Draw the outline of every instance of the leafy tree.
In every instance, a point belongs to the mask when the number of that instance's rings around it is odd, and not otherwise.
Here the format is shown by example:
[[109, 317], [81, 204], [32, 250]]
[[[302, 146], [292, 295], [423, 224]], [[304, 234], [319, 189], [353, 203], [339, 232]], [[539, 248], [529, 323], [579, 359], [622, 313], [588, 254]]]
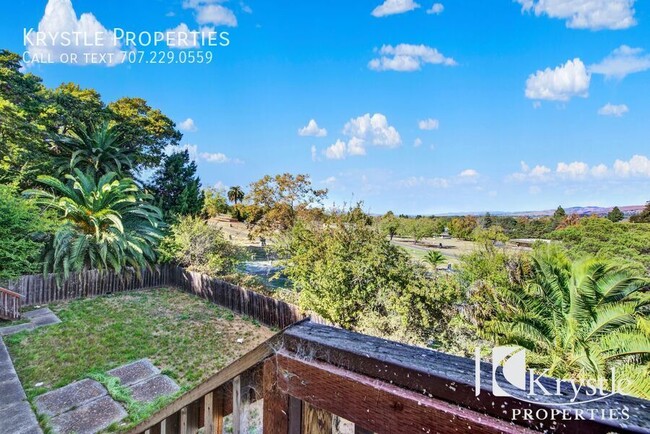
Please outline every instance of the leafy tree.
[[622, 222], [614, 223], [604, 218], [590, 217], [581, 219], [578, 225], [555, 231], [549, 236], [553, 239], [560, 240], [568, 250], [571, 257], [577, 259], [587, 255], [600, 257], [620, 262], [637, 264], [637, 269], [650, 269], [650, 225], [644, 224], [634, 224]]
[[225, 190], [212, 187], [204, 189], [204, 195], [203, 214], [209, 218], [215, 217], [220, 214], [224, 214], [229, 211], [229, 207], [227, 203], [227, 199], [225, 194]]
[[649, 201], [646, 206], [639, 214], [635, 215], [630, 218], [630, 222], [635, 223], [650, 223], [650, 201]]
[[622, 211], [616, 206], [607, 214], [607, 218], [611, 221], [614, 222], [618, 222], [624, 219], [624, 215]]
[[123, 137], [123, 146], [125, 150], [134, 154], [134, 163], [137, 169], [152, 168], [160, 165], [165, 157], [164, 150], [168, 147], [178, 146], [183, 135], [176, 128], [175, 123], [159, 110], [152, 108], [143, 98], [122, 98], [109, 104], [108, 108], [114, 121], [118, 124]]
[[228, 200], [232, 202], [235, 205], [242, 202], [245, 196], [245, 195], [242, 189], [238, 186], [233, 186], [228, 190], [227, 194]]
[[435, 235], [436, 226], [433, 220], [428, 218], [417, 218], [413, 219], [409, 219], [406, 223], [405, 232], [413, 239], [415, 245], [422, 239], [427, 237], [431, 237]]
[[184, 150], [165, 157], [162, 166], [157, 169], [147, 187], [158, 202], [166, 218], [173, 220], [174, 216], [191, 215], [197, 215], [203, 210], [203, 194], [200, 181], [197, 175], [197, 163], [191, 160], [188, 151]]
[[483, 218], [483, 226], [485, 229], [489, 229], [494, 223], [493, 218], [489, 212], [485, 214], [485, 215]]
[[53, 152], [55, 156], [55, 163], [60, 173], [65, 172], [70, 172], [71, 169], [78, 168], [86, 173], [90, 171], [99, 175], [114, 172], [119, 175], [128, 175], [133, 167], [132, 154], [123, 148], [122, 136], [119, 129], [116, 125], [111, 126], [106, 122], [88, 127], [83, 124], [71, 127], [68, 135], [62, 136]]
[[285, 173], [273, 177], [268, 175], [250, 185], [250, 190], [248, 196], [250, 203], [248, 212], [249, 218], [248, 222], [253, 226], [252, 233], [256, 235], [277, 233], [291, 229], [299, 218], [310, 219], [314, 215], [316, 206], [320, 205], [327, 194], [327, 190], [319, 190], [313, 189], [309, 176], [300, 174], [296, 175]]
[[390, 238], [391, 241], [398, 232], [400, 225], [400, 220], [395, 217], [393, 213], [389, 211], [381, 218], [380, 223], [380, 227], [383, 233], [387, 234]]
[[47, 238], [46, 234], [53, 230], [53, 224], [41, 215], [40, 210], [30, 201], [26, 200], [15, 193], [15, 188], [8, 185], [0, 185], [0, 279], [12, 279], [24, 274], [36, 273], [42, 265], [40, 259]]
[[100, 95], [95, 89], [82, 89], [78, 84], [72, 83], [65, 83], [52, 90], [46, 90], [45, 94], [48, 101], [48, 106], [43, 116], [49, 132], [56, 134], [67, 135], [71, 130], [88, 127], [92, 125], [97, 125], [102, 123], [108, 121], [110, 114], [102, 100]]
[[554, 211], [553, 218], [558, 222], [562, 220], [567, 216], [566, 212], [562, 206], [558, 206], [558, 207], [555, 212]]
[[430, 250], [424, 257], [424, 261], [428, 263], [430, 265], [436, 270], [437, 270], [438, 266], [446, 262], [447, 261], [444, 255], [438, 251], [436, 250]]
[[304, 309], [314, 311], [331, 321], [349, 328], [359, 327], [360, 330], [371, 331], [376, 334], [409, 336], [420, 344], [425, 343], [444, 328], [451, 306], [458, 296], [457, 287], [442, 278], [432, 280], [421, 265], [412, 262], [404, 250], [394, 245], [374, 226], [370, 226], [361, 220], [350, 224], [344, 214], [331, 217], [327, 225], [298, 221], [289, 234], [288, 240], [279, 246], [286, 267], [284, 271], [299, 291], [300, 303]]
[[242, 257], [242, 252], [235, 246], [224, 238], [221, 229], [210, 225], [200, 218], [189, 216], [184, 216], [171, 226], [169, 233], [163, 240], [160, 245], [161, 261], [175, 263], [190, 270], [214, 276], [226, 274], [233, 272], [236, 265]]
[[44, 263], [44, 271], [62, 272], [66, 277], [69, 273], [91, 268], [102, 269], [110, 268], [119, 271], [126, 266], [131, 266], [139, 270], [155, 262], [156, 258], [155, 248], [161, 237], [161, 221], [162, 215], [159, 209], [151, 204], [151, 196], [144, 194], [133, 180], [128, 178], [118, 179], [116, 173], [108, 173], [96, 180], [93, 174], [85, 174], [78, 169], [74, 169], [73, 173], [65, 176], [67, 183], [50, 176], [40, 176], [37, 180], [53, 191], [31, 190], [24, 192], [29, 197], [34, 197], [37, 204], [55, 210], [59, 214], [62, 224], [55, 234], [51, 246], [47, 248]]
[[477, 219], [472, 216], [466, 216], [462, 217], [451, 219], [450, 226], [450, 230], [452, 235], [457, 238], [461, 239], [468, 240], [472, 238], [472, 234], [478, 225]]
[[549, 369], [548, 375], [564, 378], [567, 374], [585, 377], [602, 377], [613, 362], [624, 359], [630, 362], [639, 361], [650, 354], [650, 336], [639, 325], [647, 319], [645, 308], [650, 301], [647, 294], [648, 280], [624, 267], [596, 258], [586, 258], [572, 263], [561, 250], [554, 246], [547, 246], [535, 252], [532, 258], [533, 278], [521, 288], [509, 294], [509, 303], [504, 312], [489, 326], [496, 334], [499, 343], [519, 345], [531, 351], [532, 364]]

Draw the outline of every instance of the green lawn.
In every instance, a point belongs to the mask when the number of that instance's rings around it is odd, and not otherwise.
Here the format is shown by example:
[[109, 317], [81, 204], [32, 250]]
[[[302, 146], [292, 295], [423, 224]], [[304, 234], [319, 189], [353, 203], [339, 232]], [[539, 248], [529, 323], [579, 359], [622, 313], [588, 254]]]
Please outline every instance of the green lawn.
[[[147, 357], [166, 374], [173, 378], [185, 390], [193, 387], [274, 334], [271, 330], [254, 322], [235, 315], [230, 311], [193, 296], [171, 289], [163, 289], [129, 293], [49, 305], [63, 322], [59, 324], [4, 337], [13, 359], [16, 370], [30, 400], [38, 395], [92, 375], [99, 377], [108, 370], [138, 359]], [[132, 423], [147, 416], [154, 409], [129, 409]], [[237, 339], [243, 339], [244, 343], [237, 343]]]

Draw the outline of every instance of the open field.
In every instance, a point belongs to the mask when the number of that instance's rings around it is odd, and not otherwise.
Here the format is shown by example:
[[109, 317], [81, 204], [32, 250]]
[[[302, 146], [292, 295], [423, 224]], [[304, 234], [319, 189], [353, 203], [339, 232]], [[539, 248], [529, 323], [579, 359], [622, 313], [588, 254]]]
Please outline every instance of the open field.
[[[30, 401], [41, 394], [84, 378], [91, 374], [102, 374], [111, 369], [142, 358], [148, 358], [165, 374], [171, 377], [185, 390], [195, 386], [273, 335], [273, 331], [252, 321], [240, 317], [227, 310], [194, 296], [170, 289], [159, 289], [53, 304], [49, 306], [63, 322], [56, 325], [5, 337], [17, 372]], [[151, 412], [139, 411], [136, 418], [132, 413], [130, 422], [143, 419]]]
[[[476, 242], [457, 239], [429, 238], [425, 238], [419, 241], [418, 244], [414, 244], [412, 239], [400, 237], [393, 237], [393, 243], [402, 247], [415, 259], [422, 261], [427, 252], [431, 250], [437, 250], [443, 254], [453, 266], [457, 265], [460, 261], [460, 257], [474, 251], [479, 247]], [[528, 249], [505, 245], [504, 249], [511, 252], [524, 251]], [[440, 246], [442, 243], [442, 249]]]

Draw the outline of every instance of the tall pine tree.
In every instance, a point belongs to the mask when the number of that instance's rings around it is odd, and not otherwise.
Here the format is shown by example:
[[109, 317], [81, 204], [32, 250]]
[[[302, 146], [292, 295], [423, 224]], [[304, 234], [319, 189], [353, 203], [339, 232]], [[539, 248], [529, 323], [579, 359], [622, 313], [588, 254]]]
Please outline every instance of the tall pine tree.
[[165, 157], [161, 166], [156, 170], [148, 187], [163, 211], [167, 220], [173, 220], [176, 216], [189, 215], [197, 215], [202, 211], [204, 197], [199, 178], [196, 174], [197, 166], [195, 162], [191, 160], [188, 151], [184, 150]]

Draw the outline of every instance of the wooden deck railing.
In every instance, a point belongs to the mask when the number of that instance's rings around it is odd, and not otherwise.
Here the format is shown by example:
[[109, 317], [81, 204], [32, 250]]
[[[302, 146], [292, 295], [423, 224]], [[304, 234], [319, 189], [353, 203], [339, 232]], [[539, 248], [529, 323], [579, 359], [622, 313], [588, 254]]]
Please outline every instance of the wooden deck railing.
[[[625, 396], [617, 396], [577, 407], [551, 401], [531, 402], [512, 397], [498, 397], [482, 386], [480, 396], [476, 396], [474, 388], [474, 361], [367, 336], [331, 327], [304, 321], [290, 327], [197, 387], [131, 430], [128, 434], [196, 434], [201, 429], [204, 434], [221, 434], [224, 430], [224, 416], [232, 416], [232, 434], [244, 433], [241, 423], [242, 408], [254, 401], [263, 400], [262, 431], [267, 434], [332, 433], [334, 422], [344, 421], [356, 434], [381, 433], [525, 433], [536, 431], [570, 433], [631, 433], [650, 432], [649, 402]], [[529, 409], [533, 411], [560, 412], [561, 417], [550, 418], [512, 419], [512, 409]], [[563, 417], [561, 411], [568, 414], [585, 405], [595, 410], [593, 417]], [[625, 420], [607, 418], [604, 411], [615, 408], [625, 408], [629, 417]], [[479, 363], [482, 374], [489, 378], [491, 365]], [[577, 399], [587, 399], [586, 395], [580, 395]]]
[[4, 288], [0, 287], [0, 319], [5, 320], [16, 320], [20, 318], [21, 299], [21, 295], [15, 292], [8, 290]]

